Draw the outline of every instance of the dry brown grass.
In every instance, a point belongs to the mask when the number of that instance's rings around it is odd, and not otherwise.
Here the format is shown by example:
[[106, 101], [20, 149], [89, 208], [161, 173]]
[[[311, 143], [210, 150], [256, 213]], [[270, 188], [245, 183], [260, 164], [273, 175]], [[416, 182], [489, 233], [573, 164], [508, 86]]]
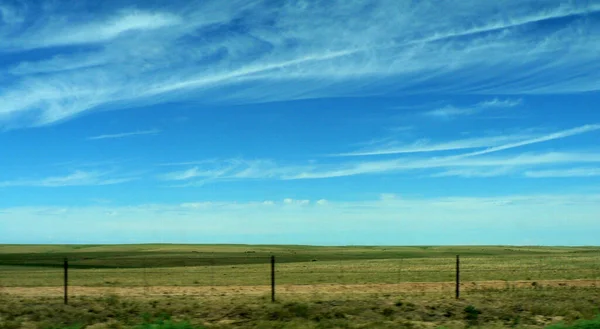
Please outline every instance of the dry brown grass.
[[[377, 293], [358, 293], [334, 287], [326, 293], [312, 293], [311, 287], [302, 287], [308, 290], [291, 294], [279, 294], [277, 303], [271, 303], [264, 290], [259, 289], [253, 294], [236, 294], [234, 289], [248, 289], [248, 287], [228, 287], [233, 293], [223, 296], [219, 293], [208, 293], [204, 295], [158, 296], [123, 296], [111, 294], [103, 296], [80, 295], [72, 297], [69, 306], [62, 305], [61, 297], [40, 297], [0, 294], [0, 323], [4, 323], [3, 328], [45, 328], [65, 326], [78, 323], [93, 328], [127, 328], [141, 322], [145, 318], [156, 318], [167, 313], [176, 320], [186, 320], [194, 324], [208, 328], [391, 328], [435, 328], [442, 327], [455, 329], [471, 327], [492, 328], [542, 328], [555, 322], [591, 318], [597, 314], [600, 301], [600, 289], [562, 286], [555, 287], [547, 286], [508, 290], [471, 290], [458, 301], [444, 293], [434, 292], [425, 294], [392, 292], [385, 286], [372, 287]], [[475, 320], [469, 320], [465, 309], [471, 305], [480, 313]], [[186, 289], [182, 287], [165, 287], [164, 289]], [[118, 289], [122, 293], [133, 291]], [[350, 290], [357, 288], [349, 286]]]
[[[87, 296], [104, 296], [113, 295], [134, 297], [139, 296], [199, 296], [204, 297], [208, 296], [257, 295], [269, 295], [272, 288], [268, 285], [250, 286], [159, 286], [137, 287], [104, 287], [72, 286], [68, 288], [69, 295], [78, 297]], [[444, 293], [448, 296], [452, 296], [455, 290], [455, 283], [449, 282], [405, 282], [397, 284], [341, 284], [277, 285], [276, 290], [277, 295], [320, 294], [358, 294], [356, 295], [387, 293], [403, 294], [424, 293]], [[542, 281], [480, 281], [462, 282], [460, 288], [463, 294], [474, 291], [491, 290], [538, 289], [551, 288], [597, 288], [597, 280], [544, 280]], [[25, 297], [43, 297], [62, 296], [64, 289], [60, 287], [3, 287], [0, 291], [7, 295]]]

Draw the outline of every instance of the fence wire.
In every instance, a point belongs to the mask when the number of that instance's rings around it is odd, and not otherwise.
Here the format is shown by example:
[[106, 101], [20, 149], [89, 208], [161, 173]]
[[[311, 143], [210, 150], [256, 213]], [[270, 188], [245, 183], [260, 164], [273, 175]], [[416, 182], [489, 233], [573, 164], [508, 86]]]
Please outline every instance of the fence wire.
[[[203, 254], [186, 257], [172, 257], [167, 260], [151, 256], [95, 257], [71, 257], [68, 261], [68, 284], [76, 292], [84, 293], [94, 291], [100, 294], [109, 294], [121, 291], [130, 294], [197, 294], [210, 293], [211, 289], [218, 292], [245, 292], [268, 293], [271, 282], [271, 268], [270, 257], [246, 255], [235, 257], [221, 257]], [[299, 262], [287, 257], [277, 257], [276, 272], [276, 282], [283, 293], [294, 293], [343, 292], [348, 294], [392, 292], [451, 292], [455, 289], [456, 261], [454, 257], [422, 258], [401, 258], [350, 260], [322, 260], [316, 255]], [[548, 257], [533, 256], [525, 257], [462, 257], [460, 265], [460, 288], [468, 292], [478, 290], [553, 287], [597, 287], [600, 279], [600, 256], [581, 255], [559, 256], [552, 255]], [[0, 265], [0, 292], [18, 288], [32, 288], [31, 294], [46, 288], [53, 293], [59, 293], [64, 284], [63, 258], [32, 259], [3, 259]]]

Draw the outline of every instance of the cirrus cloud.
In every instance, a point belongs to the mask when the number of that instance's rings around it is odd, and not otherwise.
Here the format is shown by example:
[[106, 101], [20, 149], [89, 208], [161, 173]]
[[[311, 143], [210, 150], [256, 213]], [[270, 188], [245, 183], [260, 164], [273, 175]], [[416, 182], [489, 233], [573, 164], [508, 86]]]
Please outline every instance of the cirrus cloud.
[[[314, 2], [310, 4], [230, 1], [226, 3], [213, 0], [192, 3], [170, 2], [159, 6], [143, 5], [134, 10], [108, 6], [93, 16], [87, 13], [85, 2], [71, 7], [58, 4], [21, 6], [2, 5], [2, 18], [8, 23], [0, 26], [0, 58], [7, 57], [0, 69], [4, 77], [0, 82], [0, 124], [10, 127], [43, 125], [67, 119], [95, 109], [120, 109], [177, 100], [210, 103], [248, 103], [323, 97], [385, 95], [391, 96], [431, 93], [478, 93], [529, 94], [586, 92], [599, 90], [600, 54], [600, 23], [596, 18], [600, 13], [600, 4], [554, 1], [504, 1], [499, 11], [499, 4], [452, 1], [441, 3], [379, 0]], [[477, 105], [483, 108], [514, 105], [515, 101], [500, 99]], [[37, 56], [19, 60], [12, 54], [37, 51]], [[466, 114], [465, 109], [445, 109], [458, 114]]]

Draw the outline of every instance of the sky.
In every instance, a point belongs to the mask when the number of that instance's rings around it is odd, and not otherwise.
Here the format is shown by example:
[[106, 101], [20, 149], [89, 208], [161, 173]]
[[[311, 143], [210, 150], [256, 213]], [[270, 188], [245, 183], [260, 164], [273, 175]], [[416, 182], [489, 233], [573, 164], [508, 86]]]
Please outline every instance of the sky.
[[600, 227], [600, 0], [410, 1], [406, 0], [250, 1], [49, 1], [0, 0], [0, 243], [214, 243], [362, 245], [599, 245]]

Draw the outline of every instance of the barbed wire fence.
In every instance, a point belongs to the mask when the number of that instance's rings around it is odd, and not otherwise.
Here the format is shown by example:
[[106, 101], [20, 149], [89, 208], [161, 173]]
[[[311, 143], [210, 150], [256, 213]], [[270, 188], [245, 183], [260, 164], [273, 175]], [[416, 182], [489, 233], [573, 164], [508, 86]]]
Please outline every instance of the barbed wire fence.
[[201, 254], [187, 257], [172, 257], [165, 263], [163, 259], [151, 255], [108, 258], [104, 257], [71, 257], [67, 259], [46, 259], [42, 262], [34, 259], [15, 260], [11, 264], [0, 266], [0, 291], [33, 295], [40, 294], [58, 296], [64, 295], [64, 302], [68, 303], [70, 296], [105, 295], [148, 296], [177, 295], [192, 295], [196, 296], [238, 294], [270, 295], [274, 301], [276, 294], [309, 294], [313, 293], [340, 294], [388, 293], [392, 294], [427, 293], [440, 293], [457, 298], [470, 294], [492, 290], [531, 289], [570, 287], [597, 287], [600, 279], [600, 257], [574, 256], [527, 256], [516, 259], [503, 256], [415, 258], [404, 257], [380, 259], [346, 260], [341, 254], [338, 260], [319, 260], [318, 255], [299, 263], [288, 258], [276, 256], [269, 257], [246, 254], [239, 256], [220, 257], [214, 254]]

